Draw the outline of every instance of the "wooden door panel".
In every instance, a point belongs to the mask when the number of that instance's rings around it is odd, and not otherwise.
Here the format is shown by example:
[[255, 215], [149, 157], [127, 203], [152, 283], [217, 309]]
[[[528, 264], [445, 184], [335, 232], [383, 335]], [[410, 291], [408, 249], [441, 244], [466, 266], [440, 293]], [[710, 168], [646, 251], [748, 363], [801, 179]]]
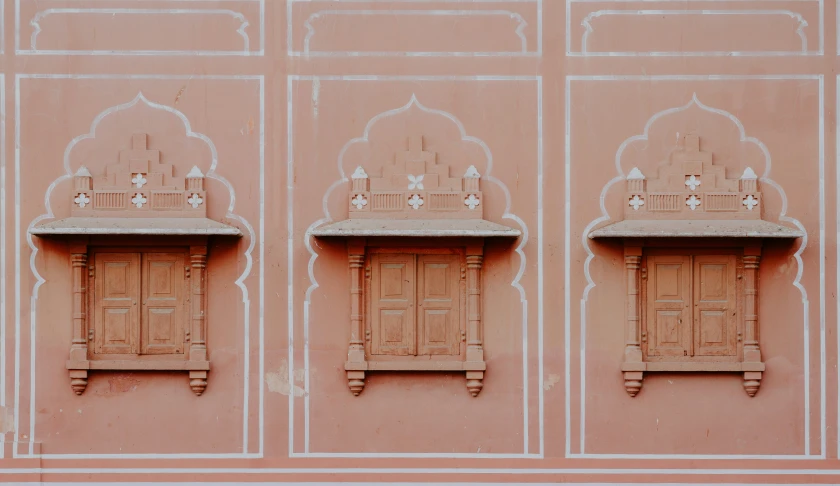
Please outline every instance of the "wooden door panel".
[[96, 253], [94, 259], [95, 270], [94, 289], [94, 353], [99, 354], [138, 354], [137, 332], [139, 327], [139, 315], [138, 302], [140, 298], [140, 253]]
[[694, 350], [696, 356], [736, 356], [737, 352], [736, 259], [734, 255], [702, 255], [694, 258], [693, 272], [694, 298]]
[[647, 281], [647, 354], [653, 356], [689, 356], [691, 349], [690, 292], [691, 274], [690, 256], [648, 256], [647, 261], [648, 276]]
[[415, 334], [416, 256], [411, 254], [373, 254], [371, 258], [371, 296], [370, 300], [371, 310], [371, 355], [385, 355], [404, 356], [416, 354], [416, 338]]
[[460, 259], [459, 255], [418, 255], [418, 355], [458, 355], [460, 351], [460, 301], [459, 297]]
[[143, 254], [142, 291], [141, 350], [142, 354], [183, 354], [184, 333], [188, 319], [184, 299], [186, 291], [185, 264], [185, 254], [176, 252], [147, 253]]

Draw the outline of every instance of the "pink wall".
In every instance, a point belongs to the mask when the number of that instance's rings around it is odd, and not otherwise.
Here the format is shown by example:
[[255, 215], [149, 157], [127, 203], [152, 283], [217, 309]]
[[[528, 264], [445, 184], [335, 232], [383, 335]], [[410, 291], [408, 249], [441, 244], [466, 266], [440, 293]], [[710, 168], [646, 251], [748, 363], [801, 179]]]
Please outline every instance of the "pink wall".
[[[838, 449], [837, 298], [836, 44], [835, 5], [824, 0], [686, 1], [519, 0], [61, 0], [3, 0], [0, 80], [0, 296], [0, 482], [373, 482], [775, 484], [840, 483]], [[634, 166], [652, 175], [690, 131], [734, 179], [748, 166], [761, 176], [763, 218], [805, 231], [807, 238], [764, 244], [760, 275], [760, 343], [766, 368], [758, 395], [749, 398], [738, 373], [647, 373], [639, 396], [628, 397], [622, 375], [626, 286], [622, 244], [586, 238], [596, 225], [623, 217], [624, 178]], [[207, 217], [239, 228], [242, 239], [211, 238], [208, 263], [208, 387], [200, 397], [190, 391], [186, 372], [92, 371], [84, 394], [74, 395], [65, 365], [72, 338], [71, 247], [60, 239], [28, 235], [30, 227], [70, 215], [74, 190], [71, 177], [82, 165], [99, 174], [128, 146], [133, 133], [143, 133], [182, 179], [194, 165], [207, 175]], [[351, 395], [344, 367], [350, 336], [350, 277], [345, 243], [308, 235], [318, 225], [348, 218], [349, 176], [359, 164], [375, 175], [417, 134], [458, 177], [472, 165], [481, 173], [483, 218], [521, 231], [519, 239], [486, 241], [483, 266], [484, 388], [476, 398], [467, 391], [463, 372], [369, 372], [361, 395]]]

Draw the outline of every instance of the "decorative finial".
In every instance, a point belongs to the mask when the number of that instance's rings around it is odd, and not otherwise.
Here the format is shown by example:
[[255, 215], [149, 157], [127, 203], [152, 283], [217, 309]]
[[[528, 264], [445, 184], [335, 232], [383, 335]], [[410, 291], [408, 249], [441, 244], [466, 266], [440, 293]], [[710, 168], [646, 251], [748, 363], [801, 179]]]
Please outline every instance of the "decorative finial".
[[645, 177], [641, 171], [636, 167], [634, 167], [629, 173], [627, 176], [628, 181], [629, 180], [643, 180], [646, 178]]
[[749, 167], [747, 167], [744, 171], [744, 172], [741, 178], [743, 180], [757, 180], [758, 178], [755, 172]]
[[466, 178], [479, 178], [481, 177], [474, 165], [470, 165], [463, 177]]
[[369, 177], [368, 176], [364, 169], [360, 166], [358, 166], [355, 170], [351, 177], [353, 179], [366, 179]]
[[201, 178], [205, 177], [205, 176], [197, 166], [193, 166], [193, 167], [187, 175], [186, 178]]
[[81, 166], [77, 171], [75, 174], [76, 177], [92, 177], [92, 175], [89, 170], [85, 166]]

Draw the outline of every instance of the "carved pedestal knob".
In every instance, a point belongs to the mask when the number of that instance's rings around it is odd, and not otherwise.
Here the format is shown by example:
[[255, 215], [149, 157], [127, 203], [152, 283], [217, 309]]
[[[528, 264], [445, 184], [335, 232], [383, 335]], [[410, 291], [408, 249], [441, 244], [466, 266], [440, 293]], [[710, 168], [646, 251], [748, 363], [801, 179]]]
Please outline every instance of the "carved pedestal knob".
[[642, 381], [625, 381], [625, 388], [630, 397], [635, 397], [641, 389], [642, 385]]
[[471, 395], [475, 397], [479, 394], [483, 387], [483, 381], [484, 371], [467, 371], [466, 376], [467, 380], [466, 385]]
[[81, 395], [85, 390], [88, 382], [87, 377], [87, 370], [71, 370], [69, 374], [71, 379], [70, 385], [76, 395]]
[[483, 387], [482, 381], [478, 380], [467, 380], [467, 387], [473, 397], [477, 396]]
[[624, 372], [625, 387], [626, 391], [630, 397], [635, 397], [639, 392], [642, 386], [643, 373], [641, 372], [632, 371], [632, 372]]
[[347, 371], [348, 385], [351, 391], [354, 396], [358, 396], [363, 390], [365, 386], [364, 377], [364, 371]]
[[197, 396], [201, 396], [205, 390], [207, 386], [207, 371], [190, 371], [190, 386], [193, 391]]
[[746, 392], [750, 397], [754, 397], [758, 391], [760, 383], [762, 372], [744, 372], [744, 388]]

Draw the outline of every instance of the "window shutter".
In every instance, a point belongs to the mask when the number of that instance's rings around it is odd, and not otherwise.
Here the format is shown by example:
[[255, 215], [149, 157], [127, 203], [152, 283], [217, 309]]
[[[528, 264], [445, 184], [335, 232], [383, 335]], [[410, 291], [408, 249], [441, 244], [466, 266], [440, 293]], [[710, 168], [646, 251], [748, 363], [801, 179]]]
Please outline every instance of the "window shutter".
[[416, 256], [411, 254], [373, 254], [371, 258], [372, 273], [371, 280], [370, 318], [371, 322], [371, 353], [375, 355], [391, 355], [404, 356], [416, 354], [415, 318]]
[[695, 306], [694, 311], [695, 322], [694, 329], [694, 346], [695, 356], [735, 356], [737, 352], [737, 330], [736, 285], [736, 258], [730, 255], [716, 255], [714, 256], [696, 256], [694, 260], [693, 293]]
[[459, 297], [460, 263], [458, 255], [419, 255], [418, 260], [418, 306], [417, 313], [418, 325], [419, 355], [458, 355], [460, 350], [459, 335], [460, 304]]
[[691, 342], [690, 283], [691, 261], [689, 256], [650, 256], [647, 261], [649, 272], [647, 291], [648, 309], [647, 308], [648, 354], [652, 356], [689, 356]]
[[187, 320], [184, 303], [185, 279], [185, 258], [183, 253], [143, 253], [142, 290], [141, 347], [143, 354], [183, 354], [184, 331]]
[[138, 354], [137, 342], [139, 315], [138, 303], [140, 291], [140, 255], [136, 253], [97, 253], [95, 257], [96, 274], [94, 296], [95, 354]]

